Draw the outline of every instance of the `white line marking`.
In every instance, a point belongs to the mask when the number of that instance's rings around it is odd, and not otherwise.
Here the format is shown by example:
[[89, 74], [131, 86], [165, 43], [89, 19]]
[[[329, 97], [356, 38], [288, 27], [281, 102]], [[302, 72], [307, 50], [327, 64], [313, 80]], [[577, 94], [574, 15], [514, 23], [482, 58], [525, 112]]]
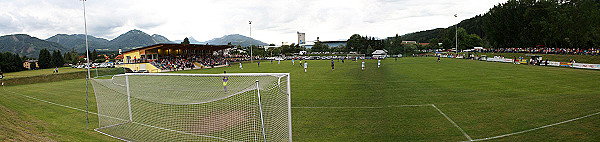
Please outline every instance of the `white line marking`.
[[425, 105], [399, 105], [387, 106], [373, 107], [369, 106], [363, 107], [292, 107], [290, 108], [301, 109], [377, 109], [386, 108], [403, 107], [420, 107], [431, 106], [431, 104], [427, 104]]
[[513, 133], [496, 136], [485, 138], [478, 139], [472, 140], [469, 141], [481, 141], [488, 140], [505, 137], [509, 136], [523, 133], [536, 130], [541, 129], [558, 125], [581, 119], [589, 117], [600, 114], [600, 112], [598, 112], [588, 115], [572, 119], [556, 123], [543, 126], [535, 128], [522, 131], [516, 132]]
[[385, 108], [404, 107], [432, 107], [434, 108], [441, 114], [450, 122], [463, 133], [464, 136], [470, 141], [474, 140], [459, 126], [451, 119], [444, 113], [438, 108], [433, 104], [427, 104], [425, 105], [400, 105], [390, 106], [370, 107], [293, 107], [291, 108], [300, 109], [380, 109]]
[[460, 130], [469, 141], [472, 141], [472, 138], [459, 126], [444, 113], [438, 108], [433, 104], [430, 105], [432, 106], [441, 114], [456, 127]]
[[68, 108], [76, 110], [85, 112], [96, 115], [112, 118], [112, 119], [123, 120], [124, 122], [124, 119], [117, 118], [110, 116], [105, 115], [96, 113], [94, 112], [87, 111], [82, 109], [73, 107], [60, 104], [44, 100], [29, 96], [17, 93], [12, 91], [6, 90], [4, 90], [10, 93], [11, 93], [25, 97], [31, 99], [47, 103]]
[[100, 131], [96, 129], [93, 130], [99, 133], [113, 138], [128, 142], [130, 142], [130, 141], [116, 137], [105, 133]]

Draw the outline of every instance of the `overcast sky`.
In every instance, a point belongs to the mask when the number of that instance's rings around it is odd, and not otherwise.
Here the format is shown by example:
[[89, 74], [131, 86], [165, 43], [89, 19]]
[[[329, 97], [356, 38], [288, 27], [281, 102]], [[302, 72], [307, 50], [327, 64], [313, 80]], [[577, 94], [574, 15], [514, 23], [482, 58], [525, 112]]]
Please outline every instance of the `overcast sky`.
[[[230, 34], [240, 34], [249, 36], [249, 27], [248, 20], [252, 21], [252, 37], [265, 42], [279, 44], [286, 42], [297, 43], [296, 32], [298, 31], [306, 33], [306, 40], [315, 40], [317, 36], [322, 40], [332, 40], [347, 39], [354, 33], [383, 38], [391, 36], [436, 28], [444, 28], [479, 14], [483, 14], [495, 5], [507, 0], [341, 0], [189, 0], [88, 0], [86, 4], [88, 28], [88, 34], [110, 40], [121, 34], [133, 29], [138, 29], [150, 34], [160, 34], [172, 40], [179, 40], [191, 36], [200, 41], [204, 41]], [[59, 33], [68, 34], [78, 34], [84, 32], [83, 23], [83, 8], [81, 0], [0, 0], [0, 35], [23, 33], [44, 39]], [[456, 12], [459, 16], [456, 20], [453, 16]]]

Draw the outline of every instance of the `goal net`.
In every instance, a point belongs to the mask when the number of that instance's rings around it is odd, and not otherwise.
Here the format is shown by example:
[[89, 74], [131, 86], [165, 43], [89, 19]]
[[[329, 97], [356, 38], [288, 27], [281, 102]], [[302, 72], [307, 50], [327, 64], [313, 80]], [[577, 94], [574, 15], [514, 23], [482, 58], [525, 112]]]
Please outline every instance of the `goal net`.
[[220, 74], [154, 74], [127, 74], [117, 75], [110, 79], [92, 79], [97, 105], [99, 121], [99, 128], [94, 129], [103, 134], [126, 141], [292, 141], [291, 132], [290, 82], [289, 73]]

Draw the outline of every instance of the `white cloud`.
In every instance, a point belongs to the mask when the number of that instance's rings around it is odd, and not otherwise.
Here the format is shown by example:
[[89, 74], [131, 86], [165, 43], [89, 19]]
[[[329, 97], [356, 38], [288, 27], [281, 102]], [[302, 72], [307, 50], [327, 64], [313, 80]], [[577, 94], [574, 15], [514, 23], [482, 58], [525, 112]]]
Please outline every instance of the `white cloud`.
[[[404, 34], [428, 29], [448, 27], [458, 22], [453, 16], [457, 12], [460, 20], [466, 19], [485, 12], [496, 4], [507, 1], [479, 0], [366, 0], [285, 0], [278, 1], [266, 0], [216, 0], [212, 1], [200, 0], [183, 0], [175, 1], [153, 0], [88, 0], [86, 4], [87, 8], [88, 30], [91, 35], [111, 39], [132, 29], [139, 29], [149, 34], [161, 34], [172, 40], [180, 40], [187, 36], [192, 36], [198, 40], [203, 41], [229, 34], [236, 34], [249, 35], [249, 29], [248, 21], [252, 19], [252, 37], [268, 43], [296, 42], [296, 31], [306, 32], [307, 40], [315, 40], [318, 36], [323, 40], [331, 40], [346, 39], [354, 33], [384, 38], [397, 34]], [[1, 7], [0, 12], [0, 34], [26, 33], [41, 38], [47, 38], [55, 34], [62, 33], [70, 34], [83, 33], [83, 12], [81, 0], [0, 0]]]

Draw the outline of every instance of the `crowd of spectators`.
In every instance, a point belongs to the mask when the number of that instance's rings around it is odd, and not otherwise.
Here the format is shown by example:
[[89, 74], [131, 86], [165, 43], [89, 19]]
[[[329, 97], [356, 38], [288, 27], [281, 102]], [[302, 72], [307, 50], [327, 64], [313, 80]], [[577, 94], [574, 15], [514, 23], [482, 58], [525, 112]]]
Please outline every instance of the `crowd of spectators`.
[[600, 49], [596, 49], [594, 48], [590, 49], [570, 48], [552, 48], [542, 47], [540, 48], [507, 48], [489, 49], [485, 49], [484, 52], [505, 53], [528, 53], [549, 54], [558, 54], [577, 55], [600, 55]]
[[227, 65], [231, 64], [233, 62], [239, 62], [248, 60], [250, 59], [242, 58], [226, 58], [222, 56], [215, 56], [209, 55], [211, 56], [204, 55], [206, 56], [191, 56], [187, 57], [167, 58], [163, 58], [156, 60], [151, 60], [148, 62], [162, 70], [169, 70], [173, 71], [189, 69], [193, 69], [197, 67], [201, 68], [203, 67], [197, 66], [193, 63], [195, 62], [199, 64], [200, 64], [204, 67], [208, 67], [213, 68], [216, 66]]
[[192, 69], [196, 66], [192, 62], [186, 59], [181, 59], [175, 58], [173, 59], [162, 59], [154, 60], [150, 61], [151, 64], [157, 67], [162, 70], [168, 70], [175, 71], [180, 70], [184, 70], [187, 68]]
[[224, 58], [226, 57], [218, 56], [194, 56], [196, 57], [191, 57], [193, 58], [192, 60], [196, 61], [196, 62], [201, 64], [205, 66], [210, 66], [211, 68], [215, 66], [224, 65], [229, 61]]

